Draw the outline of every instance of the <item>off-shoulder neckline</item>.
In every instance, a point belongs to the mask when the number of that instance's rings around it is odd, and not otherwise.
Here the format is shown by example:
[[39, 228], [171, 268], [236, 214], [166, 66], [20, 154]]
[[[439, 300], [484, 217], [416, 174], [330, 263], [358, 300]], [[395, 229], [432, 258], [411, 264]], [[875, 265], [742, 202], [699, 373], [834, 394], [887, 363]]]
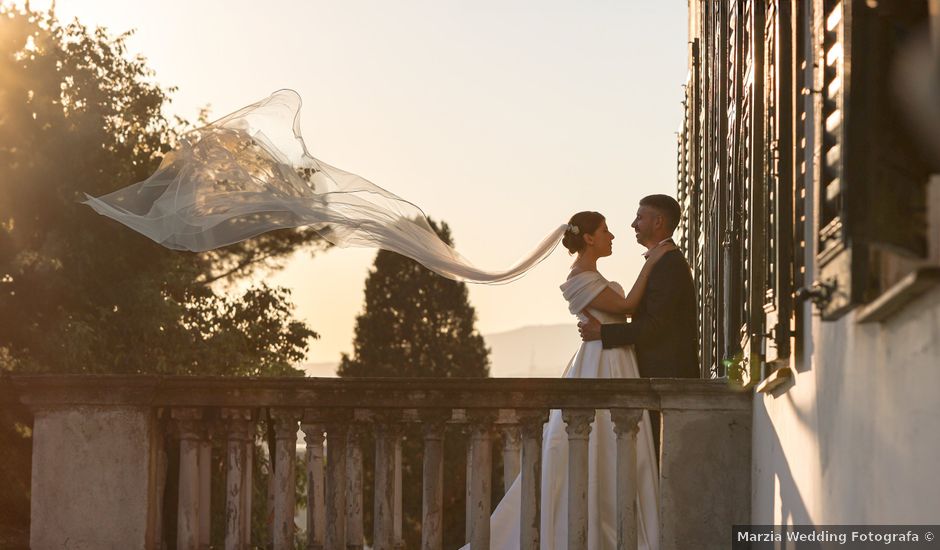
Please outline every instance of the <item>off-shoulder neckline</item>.
[[572, 280], [583, 275], [588, 274], [596, 276], [606, 280], [600, 272], [596, 270], [584, 270], [572, 275], [567, 278], [565, 282], [567, 282]]

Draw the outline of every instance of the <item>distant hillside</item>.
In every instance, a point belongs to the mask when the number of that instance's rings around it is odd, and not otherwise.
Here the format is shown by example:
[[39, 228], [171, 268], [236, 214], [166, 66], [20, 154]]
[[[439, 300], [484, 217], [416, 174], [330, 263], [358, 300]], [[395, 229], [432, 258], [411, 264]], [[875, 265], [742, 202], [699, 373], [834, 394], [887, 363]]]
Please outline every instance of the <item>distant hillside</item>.
[[339, 362], [322, 362], [320, 363], [304, 363], [297, 366], [302, 369], [303, 369], [308, 377], [337, 377], [336, 371], [339, 365]]
[[[487, 346], [491, 348], [491, 377], [559, 377], [580, 345], [577, 327], [573, 324], [530, 326], [509, 331], [484, 335]], [[336, 377], [337, 362], [312, 362], [299, 365], [309, 377]]]
[[534, 326], [525, 327], [505, 332], [484, 335], [484, 339], [491, 350], [491, 377], [560, 377], [571, 358], [581, 343], [575, 323], [570, 324]]

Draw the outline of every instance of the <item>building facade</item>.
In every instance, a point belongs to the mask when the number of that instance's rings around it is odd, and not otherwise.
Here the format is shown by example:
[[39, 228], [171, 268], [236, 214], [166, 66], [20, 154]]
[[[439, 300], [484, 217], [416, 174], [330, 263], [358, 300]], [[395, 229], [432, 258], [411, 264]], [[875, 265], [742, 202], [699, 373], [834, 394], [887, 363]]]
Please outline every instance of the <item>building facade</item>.
[[678, 152], [678, 197], [685, 213], [677, 238], [692, 267], [698, 294], [701, 361], [708, 377], [730, 377], [754, 389], [751, 510], [753, 523], [937, 523], [940, 485], [926, 475], [940, 458], [940, 402], [934, 389], [940, 387], [940, 269], [940, 144], [918, 130], [940, 102], [940, 96], [918, 97], [919, 76], [935, 75], [940, 56], [940, 2], [929, 0], [693, 0], [689, 2], [689, 68]]

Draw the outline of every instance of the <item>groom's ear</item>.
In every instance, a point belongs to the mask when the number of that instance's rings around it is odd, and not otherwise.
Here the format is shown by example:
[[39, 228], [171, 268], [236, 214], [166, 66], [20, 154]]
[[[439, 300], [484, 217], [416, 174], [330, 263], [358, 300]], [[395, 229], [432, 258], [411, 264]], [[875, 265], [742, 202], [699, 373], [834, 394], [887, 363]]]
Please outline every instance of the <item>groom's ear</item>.
[[654, 217], [653, 222], [654, 228], [662, 228], [666, 226], [666, 221], [665, 217], [663, 213], [657, 209], [654, 209]]

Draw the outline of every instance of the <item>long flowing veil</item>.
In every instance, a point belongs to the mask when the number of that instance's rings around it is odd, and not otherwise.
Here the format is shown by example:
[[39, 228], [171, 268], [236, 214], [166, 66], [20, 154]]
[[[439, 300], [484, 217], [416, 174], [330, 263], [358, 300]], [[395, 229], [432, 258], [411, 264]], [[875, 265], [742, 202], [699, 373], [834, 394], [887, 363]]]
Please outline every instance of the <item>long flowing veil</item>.
[[114, 219], [168, 248], [198, 252], [225, 246], [276, 229], [309, 226], [336, 246], [377, 247], [406, 255], [445, 277], [471, 282], [504, 283], [518, 278], [552, 252], [565, 232], [564, 224], [550, 233], [536, 248], [508, 269], [491, 272], [477, 268], [437, 236], [419, 207], [359, 176], [327, 164], [313, 157], [307, 150], [299, 128], [300, 96], [292, 90], [279, 90], [267, 98], [184, 135], [178, 148], [165, 156], [156, 172], [145, 180], [100, 197], [87, 197], [85, 203], [103, 215]]

